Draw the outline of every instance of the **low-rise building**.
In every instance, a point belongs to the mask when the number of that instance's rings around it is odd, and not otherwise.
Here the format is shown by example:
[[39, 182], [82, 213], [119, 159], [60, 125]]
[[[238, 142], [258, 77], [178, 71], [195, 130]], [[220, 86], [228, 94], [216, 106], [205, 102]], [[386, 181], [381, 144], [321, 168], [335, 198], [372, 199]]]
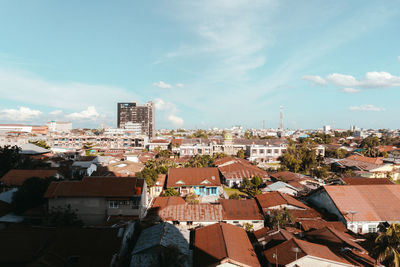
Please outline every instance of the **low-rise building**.
[[44, 197], [48, 199], [49, 206], [49, 210], [56, 209], [60, 207], [63, 208], [69, 205], [86, 224], [93, 225], [99, 225], [104, 224], [115, 216], [124, 217], [131, 219], [143, 219], [146, 213], [147, 201], [147, 188], [145, 180], [137, 178], [101, 177], [86, 177], [81, 181], [72, 181], [52, 182], [46, 192]]
[[9, 171], [0, 179], [0, 183], [2, 188], [0, 191], [7, 191], [13, 188], [17, 188], [21, 186], [28, 179], [33, 177], [37, 177], [42, 179], [49, 178], [62, 179], [63, 175], [56, 170], [25, 170], [13, 169]]

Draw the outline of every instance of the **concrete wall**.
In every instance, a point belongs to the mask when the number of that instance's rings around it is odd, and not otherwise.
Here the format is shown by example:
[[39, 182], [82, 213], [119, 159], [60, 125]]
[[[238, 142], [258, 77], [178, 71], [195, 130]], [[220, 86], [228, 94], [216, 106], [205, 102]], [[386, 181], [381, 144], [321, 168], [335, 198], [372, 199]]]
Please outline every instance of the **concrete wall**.
[[[334, 267], [351, 266], [355, 266], [353, 265], [347, 264], [339, 262], [322, 259], [311, 256], [305, 256], [285, 266], [287, 266], [291, 267], [291, 266], [295, 267], [296, 266], [304, 266], [323, 267]], [[274, 264], [270, 265], [271, 266], [275, 266]], [[279, 259], [279, 254], [278, 257]]]

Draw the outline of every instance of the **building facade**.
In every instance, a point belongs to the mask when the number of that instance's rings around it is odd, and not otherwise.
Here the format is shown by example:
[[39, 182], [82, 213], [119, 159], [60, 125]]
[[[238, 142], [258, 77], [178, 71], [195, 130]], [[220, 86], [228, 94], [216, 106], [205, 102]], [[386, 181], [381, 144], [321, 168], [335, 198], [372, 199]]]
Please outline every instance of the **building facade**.
[[123, 103], [118, 103], [118, 107], [117, 116], [118, 116], [117, 127], [120, 128], [131, 127], [132, 124], [138, 126], [138, 124], [141, 124], [141, 128], [142, 134], [146, 135], [150, 137], [153, 137], [155, 133], [155, 108], [154, 103], [150, 101], [143, 105], [139, 105], [135, 102]]

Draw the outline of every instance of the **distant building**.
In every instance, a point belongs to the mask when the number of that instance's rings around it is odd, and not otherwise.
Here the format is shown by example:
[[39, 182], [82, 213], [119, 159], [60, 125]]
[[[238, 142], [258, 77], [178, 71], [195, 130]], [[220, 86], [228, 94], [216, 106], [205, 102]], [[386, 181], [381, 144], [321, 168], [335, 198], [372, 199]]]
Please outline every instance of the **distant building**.
[[154, 103], [150, 101], [143, 105], [139, 105], [135, 102], [123, 103], [118, 103], [118, 110], [117, 114], [118, 118], [117, 125], [118, 128], [127, 128], [125, 127], [137, 129], [140, 123], [141, 127], [141, 133], [150, 137], [153, 137], [155, 133], [155, 108]]
[[331, 126], [329, 125], [324, 125], [323, 127], [323, 131], [326, 132], [332, 131], [331, 130]]
[[48, 131], [51, 132], [70, 132], [72, 129], [72, 122], [65, 122], [49, 121], [51, 122], [47, 122], [46, 125], [48, 127]]

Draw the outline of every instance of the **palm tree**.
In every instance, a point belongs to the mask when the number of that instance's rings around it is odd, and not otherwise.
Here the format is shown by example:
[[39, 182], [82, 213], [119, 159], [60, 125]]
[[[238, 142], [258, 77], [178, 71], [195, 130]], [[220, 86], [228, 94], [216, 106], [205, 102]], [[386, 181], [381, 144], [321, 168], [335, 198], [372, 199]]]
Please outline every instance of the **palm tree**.
[[391, 224], [386, 231], [379, 234], [375, 241], [376, 246], [374, 251], [377, 257], [377, 264], [384, 264], [387, 266], [393, 266], [400, 267], [400, 224]]

